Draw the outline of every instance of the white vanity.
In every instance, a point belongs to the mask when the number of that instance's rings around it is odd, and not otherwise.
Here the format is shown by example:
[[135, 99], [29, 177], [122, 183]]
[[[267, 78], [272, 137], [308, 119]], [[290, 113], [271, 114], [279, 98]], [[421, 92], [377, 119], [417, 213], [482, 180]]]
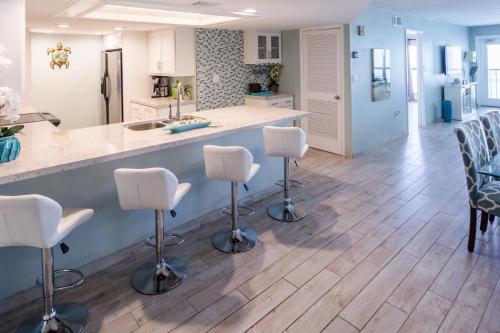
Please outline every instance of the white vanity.
[[467, 119], [475, 114], [476, 104], [476, 82], [458, 85], [445, 85], [444, 90], [444, 99], [451, 101], [453, 113], [451, 117], [455, 120], [463, 120]]

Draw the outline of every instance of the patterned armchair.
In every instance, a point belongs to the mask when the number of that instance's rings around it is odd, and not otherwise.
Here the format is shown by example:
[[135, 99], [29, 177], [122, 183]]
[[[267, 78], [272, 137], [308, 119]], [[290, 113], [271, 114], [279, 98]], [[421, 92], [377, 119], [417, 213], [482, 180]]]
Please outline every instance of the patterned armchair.
[[468, 249], [471, 253], [474, 249], [476, 233], [477, 210], [482, 211], [481, 226], [481, 231], [485, 233], [489, 215], [500, 216], [500, 181], [491, 181], [489, 177], [476, 172], [490, 160], [488, 147], [482, 125], [479, 120], [472, 120], [462, 124], [455, 129], [456, 134], [463, 159], [469, 196], [470, 212], [470, 223]]
[[485, 113], [480, 117], [483, 127], [490, 155], [490, 157], [496, 156], [499, 151], [500, 147], [500, 111], [491, 111]]

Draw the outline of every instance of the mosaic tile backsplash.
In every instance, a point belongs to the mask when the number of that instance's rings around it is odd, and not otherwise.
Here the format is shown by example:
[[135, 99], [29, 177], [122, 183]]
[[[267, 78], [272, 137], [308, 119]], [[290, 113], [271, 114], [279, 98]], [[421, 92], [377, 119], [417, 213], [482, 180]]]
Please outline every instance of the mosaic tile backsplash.
[[[263, 86], [268, 84], [268, 80], [267, 75], [270, 69], [271, 65], [248, 65], [244, 64], [244, 31], [232, 30], [210, 29], [196, 29], [196, 64], [197, 106], [198, 110], [205, 110], [244, 104], [244, 96], [247, 92], [248, 84], [252, 82], [260, 82]], [[221, 82], [213, 83], [213, 75], [219, 75]]]

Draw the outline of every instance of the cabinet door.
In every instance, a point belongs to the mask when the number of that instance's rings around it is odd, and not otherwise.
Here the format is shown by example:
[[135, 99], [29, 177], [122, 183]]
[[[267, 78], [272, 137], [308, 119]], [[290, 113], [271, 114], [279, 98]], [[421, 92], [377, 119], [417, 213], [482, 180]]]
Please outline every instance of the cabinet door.
[[257, 37], [257, 60], [259, 63], [263, 63], [267, 62], [268, 56], [268, 36], [264, 34], [258, 34]]
[[133, 121], [139, 121], [144, 119], [144, 109], [141, 105], [133, 103], [131, 105], [131, 109], [130, 120]]
[[154, 73], [152, 74], [160, 73], [160, 69], [161, 47], [161, 35], [158, 33], [149, 33], [148, 36], [148, 61], [149, 65], [148, 67], [149, 73]]
[[277, 107], [277, 108], [281, 107], [281, 101], [278, 99], [274, 99], [269, 101], [268, 100], [268, 105], [271, 107]]
[[181, 113], [192, 113], [196, 112], [196, 104], [185, 104], [181, 105]]
[[280, 34], [276, 34], [272, 33], [274, 34], [269, 34], [269, 39], [268, 37], [269, 45], [269, 61], [274, 63], [278, 63], [281, 62], [281, 38]]
[[281, 99], [280, 107], [286, 108], [293, 109], [293, 97], [286, 97]]
[[157, 110], [154, 108], [149, 107], [145, 106], [144, 107], [144, 118], [145, 120], [156, 119], [157, 117]]
[[162, 32], [161, 37], [161, 50], [160, 69], [160, 73], [165, 74], [176, 74], [176, 64], [175, 49], [176, 47], [175, 34], [174, 30], [168, 30]]

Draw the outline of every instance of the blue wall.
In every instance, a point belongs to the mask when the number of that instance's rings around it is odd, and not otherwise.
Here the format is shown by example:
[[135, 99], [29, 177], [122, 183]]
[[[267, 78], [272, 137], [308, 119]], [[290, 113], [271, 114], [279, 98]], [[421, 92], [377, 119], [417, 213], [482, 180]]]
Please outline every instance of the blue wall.
[[[442, 47], [448, 43], [459, 44], [464, 52], [469, 49], [469, 28], [450, 24], [430, 21], [407, 15], [402, 16], [403, 27], [392, 27], [392, 13], [374, 8], [368, 6], [350, 25], [350, 50], [359, 52], [359, 58], [351, 59], [352, 127], [352, 150], [354, 154], [361, 152], [373, 146], [387, 141], [396, 136], [407, 133], [406, 73], [405, 68], [405, 30], [409, 29], [423, 32], [425, 105], [427, 124], [434, 122], [440, 118], [440, 108], [445, 78], [442, 62]], [[371, 48], [389, 48], [391, 52], [392, 72], [391, 70], [392, 82], [391, 98], [387, 101], [371, 102]], [[357, 36], [357, 25], [366, 25], [366, 36]], [[400, 116], [396, 117], [396, 111], [400, 111]]]
[[470, 27], [469, 30], [469, 45], [471, 50], [475, 50], [475, 38], [481, 36], [491, 36], [500, 35], [500, 25], [489, 25], [487, 26]]
[[[113, 171], [117, 168], [165, 167], [175, 173], [181, 182], [188, 182], [192, 184], [192, 188], [176, 209], [178, 216], [174, 219], [166, 213], [166, 228], [170, 229], [187, 223], [213, 210], [226, 205], [230, 202], [230, 185], [225, 182], [208, 181], [205, 175], [202, 147], [206, 144], [225, 145], [243, 145], [253, 153], [255, 162], [261, 164], [261, 170], [249, 183], [249, 192], [239, 191], [240, 199], [272, 187], [276, 179], [283, 177], [282, 159], [267, 157], [263, 148], [262, 129], [259, 128], [205, 141], [90, 166], [0, 186], [0, 195], [16, 195], [37, 193], [48, 196], [59, 202], [64, 207], [87, 207], [95, 209], [95, 215], [90, 221], [77, 228], [65, 238], [65, 242], [71, 247], [71, 251], [64, 255], [57, 248], [55, 252], [55, 265], [57, 269], [80, 267], [99, 258], [111, 254], [142, 240], [154, 233], [154, 211], [124, 211], [119, 207], [113, 175]], [[40, 250], [29, 247], [0, 247], [0, 264], [2, 268], [0, 278], [0, 299], [34, 285], [35, 278], [41, 274]]]

